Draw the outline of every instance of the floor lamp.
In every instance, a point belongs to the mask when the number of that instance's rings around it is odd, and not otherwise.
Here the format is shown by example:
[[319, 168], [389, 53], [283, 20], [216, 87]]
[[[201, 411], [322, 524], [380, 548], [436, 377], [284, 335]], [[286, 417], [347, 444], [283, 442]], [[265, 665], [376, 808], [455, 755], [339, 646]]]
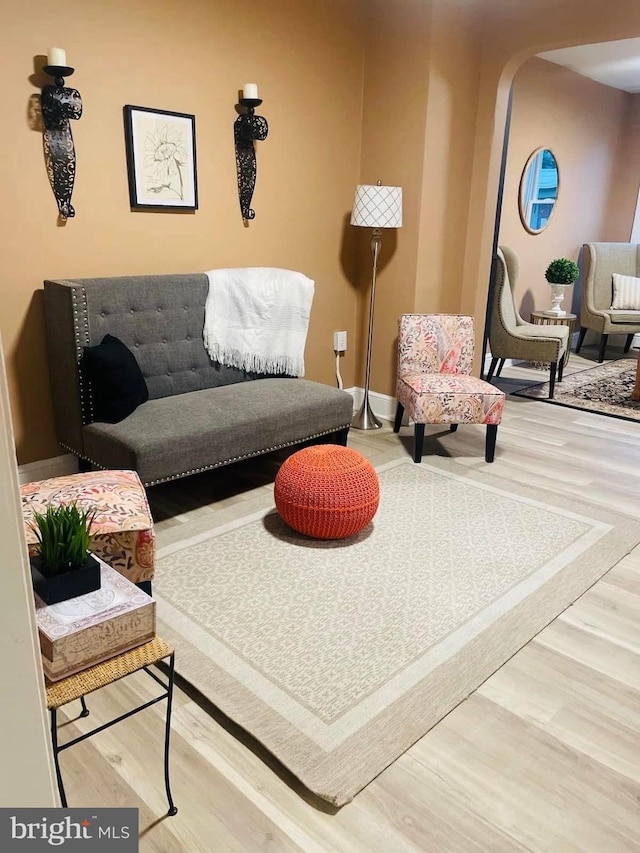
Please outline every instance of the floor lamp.
[[377, 266], [383, 228], [397, 228], [402, 226], [402, 187], [383, 186], [379, 180], [376, 185], [357, 185], [350, 223], [356, 226], [373, 228], [371, 246], [373, 265], [369, 317], [364, 396], [361, 406], [352, 421], [352, 426], [357, 429], [367, 430], [380, 428], [382, 425], [370, 408], [369, 397], [370, 370]]

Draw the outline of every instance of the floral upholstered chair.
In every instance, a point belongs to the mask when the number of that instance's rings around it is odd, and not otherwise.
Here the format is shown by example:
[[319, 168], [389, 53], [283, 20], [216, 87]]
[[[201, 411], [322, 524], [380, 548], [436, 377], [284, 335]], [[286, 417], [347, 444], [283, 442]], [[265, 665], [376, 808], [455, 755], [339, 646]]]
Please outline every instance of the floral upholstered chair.
[[505, 394], [489, 383], [471, 375], [474, 352], [474, 317], [465, 315], [431, 314], [404, 314], [399, 318], [397, 383], [396, 388], [397, 408], [393, 432], [399, 432], [405, 409], [414, 422], [414, 462], [421, 462], [425, 424], [448, 424], [453, 432], [459, 424], [487, 424], [485, 460], [493, 463], [498, 425], [501, 420]]

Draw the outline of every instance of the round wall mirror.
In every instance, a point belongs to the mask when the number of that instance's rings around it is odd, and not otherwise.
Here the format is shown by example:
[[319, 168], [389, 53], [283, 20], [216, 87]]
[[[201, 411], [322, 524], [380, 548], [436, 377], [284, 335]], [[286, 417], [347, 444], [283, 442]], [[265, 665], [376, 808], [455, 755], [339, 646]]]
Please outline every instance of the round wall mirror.
[[556, 159], [549, 148], [538, 148], [530, 155], [522, 174], [519, 192], [519, 202], [520, 216], [524, 227], [530, 234], [538, 234], [546, 227], [552, 215], [557, 199], [559, 184], [559, 173]]

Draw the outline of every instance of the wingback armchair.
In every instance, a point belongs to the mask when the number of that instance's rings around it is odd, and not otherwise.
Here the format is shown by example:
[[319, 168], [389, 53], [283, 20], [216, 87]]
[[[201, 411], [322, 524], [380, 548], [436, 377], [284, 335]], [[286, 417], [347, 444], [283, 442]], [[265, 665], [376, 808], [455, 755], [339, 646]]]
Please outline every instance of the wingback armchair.
[[584, 244], [581, 259], [581, 309], [580, 320], [581, 326], [576, 351], [580, 351], [588, 328], [601, 334], [598, 361], [603, 362], [609, 333], [626, 334], [625, 353], [629, 350], [634, 334], [640, 333], [640, 310], [620, 309], [612, 309], [612, 275], [616, 273], [627, 276], [640, 277], [640, 244], [595, 242]]
[[561, 382], [565, 358], [569, 344], [569, 327], [562, 325], [537, 325], [525, 321], [518, 312], [513, 295], [513, 290], [517, 278], [519, 266], [516, 254], [506, 246], [498, 248], [497, 261], [496, 286], [492, 306], [489, 335], [489, 342], [492, 358], [487, 378], [490, 381], [499, 362], [507, 358], [528, 361], [549, 362], [550, 369], [549, 397], [553, 399], [556, 377]]

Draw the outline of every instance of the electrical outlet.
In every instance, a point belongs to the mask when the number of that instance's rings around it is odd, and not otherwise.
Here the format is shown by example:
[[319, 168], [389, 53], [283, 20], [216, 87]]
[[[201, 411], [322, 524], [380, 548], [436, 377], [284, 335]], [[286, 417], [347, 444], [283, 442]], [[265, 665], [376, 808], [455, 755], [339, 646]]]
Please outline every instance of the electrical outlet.
[[347, 349], [347, 331], [335, 331], [333, 336], [334, 340], [334, 352], [345, 352]]

